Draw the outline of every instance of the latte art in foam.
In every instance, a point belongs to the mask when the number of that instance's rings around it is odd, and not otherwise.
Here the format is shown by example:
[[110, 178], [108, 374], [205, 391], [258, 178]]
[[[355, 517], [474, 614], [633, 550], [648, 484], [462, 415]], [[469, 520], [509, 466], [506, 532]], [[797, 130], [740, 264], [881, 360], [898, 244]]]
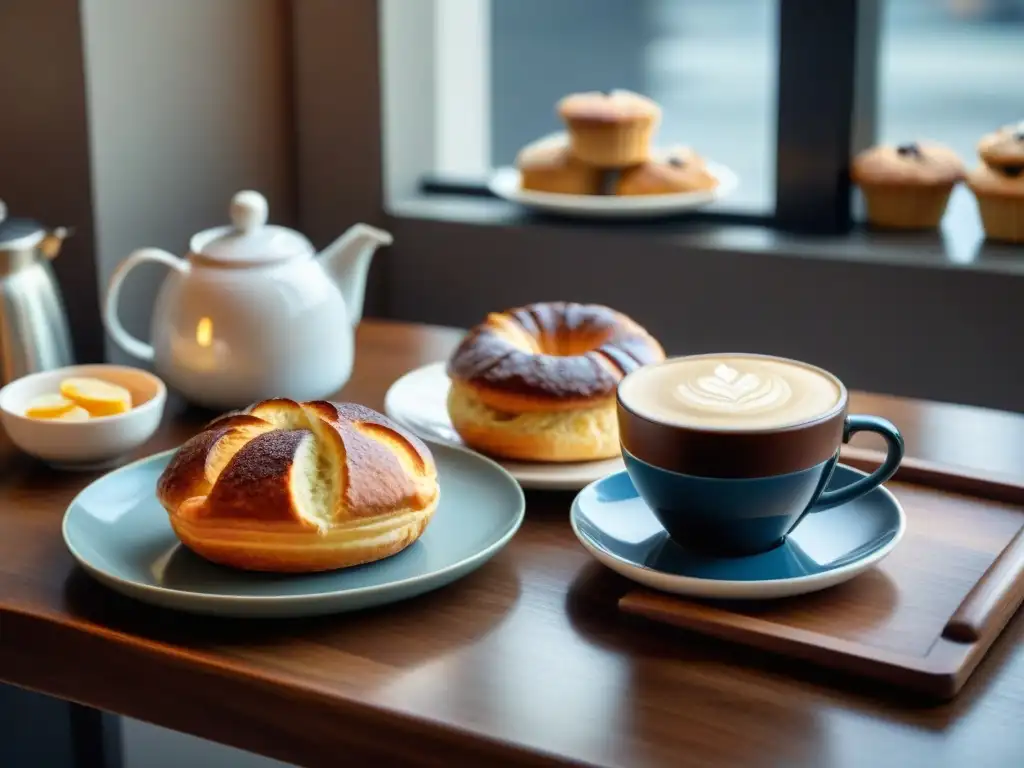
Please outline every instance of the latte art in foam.
[[685, 405], [698, 410], [717, 411], [724, 413], [748, 413], [756, 411], [767, 411], [784, 405], [791, 399], [792, 391], [785, 379], [779, 376], [762, 377], [752, 372], [743, 373], [723, 363], [716, 366], [711, 375], [698, 376], [677, 386], [675, 394]]
[[838, 406], [844, 396], [842, 385], [831, 375], [812, 366], [779, 358], [751, 355], [708, 355], [672, 359], [663, 363], [644, 367], [628, 376], [620, 385], [619, 396], [625, 406], [639, 415], [654, 421], [709, 429], [761, 429], [799, 424], [824, 416]]

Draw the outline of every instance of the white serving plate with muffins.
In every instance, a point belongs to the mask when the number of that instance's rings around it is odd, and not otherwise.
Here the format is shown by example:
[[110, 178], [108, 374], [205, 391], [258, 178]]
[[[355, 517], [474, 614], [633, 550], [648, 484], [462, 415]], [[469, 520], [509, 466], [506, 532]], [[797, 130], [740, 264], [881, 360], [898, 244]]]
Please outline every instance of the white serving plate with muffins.
[[739, 188], [739, 177], [725, 165], [705, 160], [707, 170], [718, 180], [718, 186], [713, 189], [690, 192], [635, 196], [569, 194], [533, 191], [522, 188], [522, 173], [515, 167], [501, 167], [493, 173], [488, 184], [490, 191], [499, 198], [540, 211], [583, 218], [610, 218], [621, 219], [658, 217], [674, 215], [697, 209], [722, 200]]
[[655, 101], [631, 91], [615, 90], [608, 92], [595, 91], [570, 94], [559, 101], [555, 109], [566, 130], [544, 136], [519, 149], [513, 167], [498, 168], [488, 186], [496, 196], [543, 211], [585, 217], [637, 218], [676, 214], [712, 203], [732, 193], [738, 185], [737, 175], [721, 164], [710, 162], [689, 146], [658, 146], [654, 139], [661, 121], [661, 108]]

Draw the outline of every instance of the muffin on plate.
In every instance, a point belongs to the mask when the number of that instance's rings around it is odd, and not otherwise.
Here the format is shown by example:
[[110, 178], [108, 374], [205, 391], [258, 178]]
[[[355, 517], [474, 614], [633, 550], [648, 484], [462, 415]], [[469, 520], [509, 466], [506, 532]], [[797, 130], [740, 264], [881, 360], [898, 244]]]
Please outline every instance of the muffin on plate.
[[718, 179], [707, 170], [704, 160], [689, 147], [674, 147], [653, 157], [649, 160], [641, 164], [622, 171], [615, 186], [615, 194], [623, 196], [654, 195], [704, 191], [714, 189], [718, 184]]
[[1016, 168], [1018, 175], [1024, 168], [1024, 120], [1016, 124], [1004, 126], [982, 137], [978, 144], [978, 152], [985, 165], [998, 170], [1009, 170], [1011, 175]]
[[578, 160], [570, 151], [568, 137], [561, 133], [534, 141], [521, 149], [514, 162], [520, 172], [522, 189], [543, 192], [582, 195], [592, 195], [601, 193], [603, 181], [603, 171]]
[[1024, 243], [1024, 169], [1011, 166], [1000, 168], [982, 164], [967, 175], [967, 184], [977, 199], [980, 214], [986, 235], [989, 239], [1017, 243]]
[[958, 156], [949, 148], [935, 142], [911, 142], [897, 146], [882, 145], [866, 150], [855, 157], [851, 171], [851, 178], [860, 188], [866, 200], [868, 223], [879, 227], [903, 229], [935, 229], [944, 215], [950, 194], [957, 183], [964, 178], [965, 168]]
[[572, 153], [585, 163], [604, 168], [620, 168], [644, 162], [649, 157], [651, 140], [661, 120], [661, 108], [652, 100], [634, 92], [623, 90], [614, 90], [607, 93], [594, 91], [568, 95], [557, 103], [557, 112], [568, 128]]

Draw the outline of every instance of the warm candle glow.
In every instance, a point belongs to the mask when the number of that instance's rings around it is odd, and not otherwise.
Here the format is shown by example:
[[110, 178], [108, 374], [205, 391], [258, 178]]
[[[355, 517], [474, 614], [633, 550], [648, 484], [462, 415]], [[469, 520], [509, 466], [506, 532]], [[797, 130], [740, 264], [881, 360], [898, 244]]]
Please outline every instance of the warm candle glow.
[[201, 347], [206, 348], [211, 346], [213, 337], [213, 331], [212, 320], [206, 316], [200, 319], [196, 329], [196, 342]]

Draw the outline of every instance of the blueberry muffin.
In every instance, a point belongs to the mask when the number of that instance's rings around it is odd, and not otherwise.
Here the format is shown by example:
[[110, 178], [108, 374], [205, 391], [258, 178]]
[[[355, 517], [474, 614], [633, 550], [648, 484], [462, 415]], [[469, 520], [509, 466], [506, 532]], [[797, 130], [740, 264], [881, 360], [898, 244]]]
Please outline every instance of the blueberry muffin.
[[621, 168], [642, 163], [649, 158], [651, 140], [661, 120], [661, 109], [655, 102], [639, 94], [623, 90], [614, 90], [610, 92], [587, 92], [568, 95], [558, 102], [557, 112], [568, 128], [572, 153], [580, 160], [591, 165], [604, 168]]
[[1024, 169], [1024, 120], [1014, 125], [1008, 125], [986, 135], [979, 141], [977, 149], [982, 160], [989, 167], [997, 170], [1006, 169], [1012, 172], [1015, 168], [1018, 173]]
[[949, 197], [955, 185], [964, 178], [965, 169], [959, 157], [949, 148], [934, 142], [912, 142], [896, 146], [888, 145], [876, 146], [857, 155], [852, 163], [851, 176], [853, 182], [859, 186], [865, 198], [868, 222], [877, 227], [903, 229], [928, 229], [937, 228], [945, 212]]
[[1024, 167], [1007, 165], [1000, 168], [982, 164], [967, 175], [967, 184], [977, 199], [979, 210], [986, 235], [989, 239], [1017, 243], [1024, 243]]
[[718, 180], [707, 170], [704, 160], [689, 147], [676, 147], [656, 155], [646, 162], [622, 171], [615, 186], [615, 194], [625, 196], [670, 194], [712, 190], [718, 185]]
[[582, 195], [592, 195], [601, 193], [604, 173], [600, 169], [586, 165], [573, 156], [570, 150], [567, 136], [559, 134], [537, 140], [522, 148], [516, 157], [515, 164], [520, 172], [522, 189], [550, 193]]

